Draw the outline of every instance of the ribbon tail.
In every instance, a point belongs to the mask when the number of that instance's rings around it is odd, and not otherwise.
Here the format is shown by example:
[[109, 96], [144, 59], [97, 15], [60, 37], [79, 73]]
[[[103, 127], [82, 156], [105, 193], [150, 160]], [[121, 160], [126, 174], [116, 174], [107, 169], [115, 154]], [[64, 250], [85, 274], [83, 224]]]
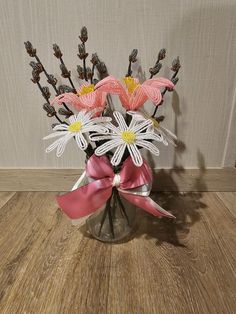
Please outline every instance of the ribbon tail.
[[82, 217], [87, 216], [91, 214], [104, 205], [104, 203], [108, 200], [112, 193], [112, 188], [109, 179], [104, 179], [98, 180], [90, 183], [84, 186], [78, 188], [73, 191], [66, 193], [62, 195], [58, 195], [56, 198], [59, 206], [68, 217], [72, 219], [78, 219]]
[[128, 194], [126, 193], [120, 192], [120, 193], [122, 196], [123, 197], [131, 203], [142, 209], [155, 216], [160, 217], [176, 218], [176, 217], [172, 215], [172, 214], [165, 210], [159, 205], [155, 202], [149, 197], [145, 197], [137, 195]]

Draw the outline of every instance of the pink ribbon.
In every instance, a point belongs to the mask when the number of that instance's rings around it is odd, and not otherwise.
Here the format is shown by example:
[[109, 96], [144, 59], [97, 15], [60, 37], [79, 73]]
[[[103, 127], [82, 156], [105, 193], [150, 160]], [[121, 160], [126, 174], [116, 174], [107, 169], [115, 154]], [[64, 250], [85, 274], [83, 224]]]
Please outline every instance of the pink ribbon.
[[104, 205], [111, 196], [113, 187], [116, 187], [120, 195], [131, 203], [143, 209], [154, 216], [163, 216], [171, 218], [175, 218], [173, 215], [166, 211], [149, 197], [148, 196], [151, 189], [152, 177], [152, 173], [150, 168], [145, 159], [141, 167], [136, 167], [129, 156], [123, 164], [119, 175], [115, 174], [112, 166], [108, 158], [104, 156], [99, 157], [94, 154], [88, 161], [86, 165], [86, 175], [91, 182], [63, 195], [57, 196], [57, 201], [59, 206], [70, 219], [77, 219], [91, 214]]

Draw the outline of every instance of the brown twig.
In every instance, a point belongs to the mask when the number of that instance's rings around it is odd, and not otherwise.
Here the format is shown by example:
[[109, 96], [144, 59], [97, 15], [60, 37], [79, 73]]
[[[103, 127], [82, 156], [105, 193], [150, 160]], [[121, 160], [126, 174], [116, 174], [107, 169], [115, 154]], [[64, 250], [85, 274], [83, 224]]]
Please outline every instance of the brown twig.
[[131, 67], [132, 63], [136, 62], [137, 61], [137, 57], [138, 51], [137, 49], [133, 49], [129, 56], [129, 63], [127, 72], [126, 77], [128, 77], [132, 75], [132, 71]]
[[98, 53], [94, 53], [93, 52], [92, 57], [90, 61], [91, 62], [93, 66], [92, 67], [91, 83], [92, 84], [93, 82], [94, 74], [96, 65], [101, 62], [100, 61], [100, 60], [97, 54]]
[[59, 46], [57, 44], [53, 44], [54, 55], [56, 58], [60, 60], [61, 64], [60, 63], [60, 68], [62, 72], [62, 77], [67, 78], [68, 78], [69, 81], [71, 86], [72, 86], [74, 93], [76, 93], [76, 90], [74, 85], [71, 79], [71, 72], [67, 70], [67, 68], [62, 58], [63, 55], [61, 51]]
[[[34, 49], [32, 45], [29, 41], [25, 43], [25, 47], [27, 51], [27, 52], [31, 57], [35, 57], [37, 61], [37, 63], [33, 62], [34, 61], [30, 62], [30, 66], [31, 65], [33, 69], [32, 74], [32, 82], [36, 84], [41, 92], [47, 103], [43, 105], [43, 109], [47, 112], [47, 116], [50, 117], [56, 116], [54, 117], [62, 124], [67, 124], [68, 126], [68, 123], [64, 121], [64, 122], [59, 118], [54, 107], [50, 105], [50, 100], [49, 102], [50, 94], [49, 90], [47, 86], [42, 87], [40, 83], [39, 84], [40, 78], [40, 73], [44, 72], [48, 80], [47, 80], [49, 84], [51, 84], [58, 95], [60, 94], [56, 87], [57, 80], [56, 79], [53, 75], [49, 75], [45, 69], [44, 68], [40, 60], [37, 56], [36, 53], [36, 49]], [[93, 155], [94, 151], [90, 143], [85, 151], [87, 158], [91, 157]], [[62, 112], [63, 115], [69, 117], [69, 116], [74, 113], [63, 103], [66, 110]], [[66, 89], [64, 88], [69, 88], [67, 87], [62, 85], [61, 88]]]
[[108, 203], [108, 215], [110, 228], [112, 235], [113, 239], [115, 238], [114, 229], [112, 214], [111, 210], [112, 210], [111, 206], [110, 205], [110, 200]]
[[157, 60], [155, 64], [152, 68], [149, 69], [150, 74], [151, 74], [149, 79], [152, 79], [154, 75], [155, 75], [159, 72], [162, 67], [162, 64], [159, 62], [162, 60], [166, 57], [166, 50], [167, 49], [163, 48], [159, 51], [158, 55]]
[[83, 62], [84, 78], [87, 82], [88, 80], [87, 74], [86, 61], [87, 56], [88, 58], [88, 53], [86, 52], [86, 48], [85, 43], [88, 39], [88, 34], [86, 26], [82, 27], [81, 32], [79, 38], [81, 40], [81, 44], [78, 45], [78, 48], [79, 52], [78, 56]]
[[35, 84], [37, 84], [38, 87], [41, 92], [42, 96], [43, 96], [47, 103], [45, 105], [44, 103], [43, 109], [47, 112], [47, 116], [50, 117], [55, 116], [55, 117], [60, 123], [64, 123], [58, 116], [54, 107], [50, 105], [50, 101], [49, 101], [51, 93], [50, 92], [48, 87], [47, 86], [43, 86], [43, 88], [39, 82], [40, 80], [40, 73], [43, 71], [41, 63], [36, 63], [32, 61], [30, 63], [30, 67], [31, 65], [33, 69], [32, 73], [32, 77], [31, 81]]
[[[32, 46], [31, 42], [28, 41], [24, 43], [25, 45], [26, 50], [28, 54], [32, 57], [34, 57], [37, 61], [39, 65], [40, 63], [41, 68], [41, 72], [45, 72], [44, 73], [47, 78], [47, 82], [52, 86], [56, 93], [56, 95], [59, 95], [59, 92], [56, 86], [57, 82], [57, 80], [53, 75], [49, 74], [48, 73], [44, 67], [42, 63], [37, 55], [37, 53], [36, 49]], [[70, 110], [64, 102], [63, 105], [67, 110]]]
[[[174, 85], [176, 85], [178, 81], [177, 75], [179, 71], [181, 66], [180, 63], [179, 57], [177, 57], [177, 58], [173, 60], [171, 69], [174, 73], [170, 79]], [[162, 94], [162, 99], [159, 105], [156, 106], [152, 115], [152, 117], [155, 117], [157, 111], [159, 106], [163, 104], [164, 100], [164, 96], [167, 91], [171, 91], [174, 89], [170, 89], [167, 87], [165, 87], [161, 94]]]

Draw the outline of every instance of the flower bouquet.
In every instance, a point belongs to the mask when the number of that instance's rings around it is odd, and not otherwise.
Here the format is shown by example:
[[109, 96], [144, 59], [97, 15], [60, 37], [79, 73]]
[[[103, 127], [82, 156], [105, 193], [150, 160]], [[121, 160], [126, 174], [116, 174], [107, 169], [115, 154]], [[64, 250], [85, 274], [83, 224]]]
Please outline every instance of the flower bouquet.
[[[37, 61], [30, 61], [32, 68], [32, 81], [37, 85], [46, 101], [42, 108], [47, 112], [47, 116], [56, 118], [58, 123], [52, 125], [53, 133], [43, 139], [53, 139], [52, 143], [46, 150], [47, 154], [55, 149], [58, 158], [62, 155], [68, 142], [72, 140], [86, 155], [86, 161], [85, 170], [70, 192], [57, 196], [57, 203], [64, 213], [71, 219], [81, 224], [86, 220], [89, 232], [96, 238], [103, 241], [119, 241], [130, 234], [135, 222], [136, 206], [155, 216], [174, 218], [172, 214], [166, 211], [149, 197], [152, 185], [152, 172], [148, 163], [141, 155], [141, 151], [145, 149], [157, 156], [160, 154], [156, 144], [175, 145], [176, 137], [171, 131], [160, 125], [164, 117], [156, 117], [158, 106], [163, 104], [164, 96], [167, 91], [172, 91], [178, 80], [177, 75], [180, 68], [179, 58], [175, 59], [172, 64], [173, 75], [170, 80], [162, 77], [154, 77], [160, 70], [162, 66], [161, 60], [165, 58], [166, 50], [161, 48], [156, 62], [153, 67], [149, 69], [150, 78], [143, 82], [132, 76], [132, 66], [137, 60], [138, 49], [134, 49], [129, 56], [129, 62], [126, 76], [121, 81], [109, 75], [105, 63], [101, 61], [96, 53], [92, 54], [91, 61], [92, 67], [87, 67], [86, 63], [88, 56], [85, 44], [88, 39], [87, 29], [83, 26], [79, 38], [81, 42], [78, 46], [78, 56], [84, 66], [77, 65], [77, 70], [80, 82], [80, 86], [76, 88], [71, 78], [71, 73], [67, 68], [63, 60], [63, 55], [58, 45], [53, 45], [54, 55], [59, 60], [62, 77], [68, 79], [70, 86], [66, 85], [57, 86], [57, 79], [46, 71], [37, 54], [36, 50], [29, 41], [25, 42], [27, 53]], [[56, 97], [50, 101], [51, 94], [49, 87], [40, 85], [40, 73], [45, 73], [48, 82], [55, 91]], [[154, 104], [154, 113], [150, 116], [141, 108], [148, 100]], [[124, 111], [113, 110], [112, 95], [117, 95]]]

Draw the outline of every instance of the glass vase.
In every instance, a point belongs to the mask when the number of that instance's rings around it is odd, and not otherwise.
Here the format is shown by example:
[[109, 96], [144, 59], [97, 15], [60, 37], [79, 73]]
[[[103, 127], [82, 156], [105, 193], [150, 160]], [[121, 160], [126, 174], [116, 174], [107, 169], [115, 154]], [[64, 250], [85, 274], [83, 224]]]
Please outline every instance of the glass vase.
[[95, 238], [103, 242], [122, 242], [128, 240], [135, 226], [136, 211], [136, 207], [121, 197], [116, 188], [114, 188], [112, 194], [110, 198], [102, 208], [98, 210], [88, 218], [86, 222], [87, 228], [90, 234]]

